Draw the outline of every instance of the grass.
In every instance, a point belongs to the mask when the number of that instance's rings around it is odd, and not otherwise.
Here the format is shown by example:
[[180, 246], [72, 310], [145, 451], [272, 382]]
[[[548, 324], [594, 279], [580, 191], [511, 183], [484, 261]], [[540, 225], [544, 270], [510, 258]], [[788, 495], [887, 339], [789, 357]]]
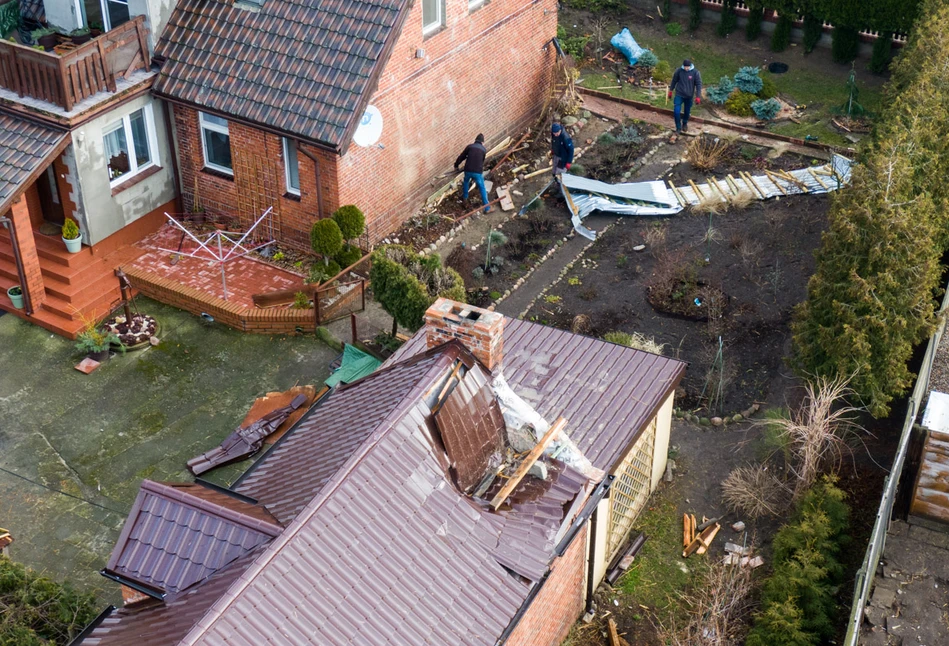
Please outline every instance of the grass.
[[682, 520], [677, 511], [677, 502], [680, 497], [675, 486], [666, 485], [650, 498], [649, 505], [637, 521], [636, 529], [643, 532], [648, 538], [631, 568], [618, 582], [617, 592], [621, 604], [629, 605], [633, 602], [653, 609], [657, 623], [668, 625], [673, 617], [685, 620], [686, 609], [680, 597], [708, 566], [708, 558], [701, 556], [693, 556], [686, 560], [682, 558]]

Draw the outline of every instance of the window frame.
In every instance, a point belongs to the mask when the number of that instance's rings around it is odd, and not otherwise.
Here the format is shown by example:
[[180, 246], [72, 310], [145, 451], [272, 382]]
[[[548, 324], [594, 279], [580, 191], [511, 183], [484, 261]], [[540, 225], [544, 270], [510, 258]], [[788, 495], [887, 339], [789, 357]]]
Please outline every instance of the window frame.
[[[301, 196], [300, 179], [299, 150], [296, 141], [286, 137], [282, 137], [283, 145], [284, 166], [285, 176], [285, 185], [287, 193], [296, 196]], [[298, 186], [294, 187], [291, 185], [290, 162], [290, 156], [289, 152], [292, 145], [294, 152], [294, 158], [296, 162], [296, 173]]]
[[[202, 146], [203, 163], [205, 168], [232, 176], [234, 175], [232, 155], [232, 167], [228, 168], [217, 164], [209, 160], [207, 148], [207, 144], [204, 131], [208, 130], [219, 134], [223, 134], [227, 136], [229, 150], [230, 146], [229, 122], [222, 117], [215, 115], [199, 111], [199, 133]], [[211, 116], [221, 119], [226, 122], [224, 126], [206, 121], [205, 116]]]
[[[160, 160], [157, 143], [157, 134], [155, 129], [153, 111], [150, 103], [125, 115], [118, 120], [111, 123], [102, 130], [103, 149], [105, 153], [105, 137], [120, 129], [124, 131], [130, 168], [128, 172], [115, 178], [109, 178], [110, 188], [114, 188], [132, 178], [149, 169], [160, 167]], [[131, 125], [131, 117], [141, 111], [145, 125], [145, 142], [149, 155], [149, 162], [139, 166], [135, 153], [135, 141]], [[108, 169], [108, 158], [106, 164]]]
[[435, 4], [437, 13], [436, 19], [428, 23], [425, 22], [425, 2], [422, 0], [421, 4], [422, 20], [422, 32], [423, 36], [428, 36], [433, 34], [441, 29], [445, 26], [445, 15], [446, 13], [445, 0], [435, 0]]
[[488, 0], [468, 0], [468, 8], [469, 14], [483, 7], [488, 4]]
[[[100, 0], [100, 8], [102, 15], [102, 23], [106, 32], [110, 31], [119, 25], [112, 25], [108, 7], [109, 2], [115, 2], [118, 4], [125, 4], [128, 8], [128, 0]], [[129, 21], [132, 17], [129, 7]]]

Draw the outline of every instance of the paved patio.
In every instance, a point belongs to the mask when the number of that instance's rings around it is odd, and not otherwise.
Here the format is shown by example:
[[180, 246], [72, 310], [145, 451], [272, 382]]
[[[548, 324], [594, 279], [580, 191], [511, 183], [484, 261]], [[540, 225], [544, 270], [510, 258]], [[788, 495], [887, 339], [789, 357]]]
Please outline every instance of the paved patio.
[[[221, 274], [221, 266], [211, 253], [199, 248], [193, 240], [186, 238], [181, 248], [182, 253], [195, 253], [201, 258], [194, 258], [182, 255], [174, 265], [171, 261], [173, 254], [163, 250], [177, 250], [182, 242], [181, 231], [166, 223], [159, 231], [136, 244], [146, 252], [129, 264], [221, 298], [225, 298]], [[259, 293], [293, 288], [302, 282], [303, 276], [248, 257], [239, 257], [224, 263], [227, 288], [227, 301], [254, 308], [252, 296]], [[207, 235], [198, 236], [203, 241]]]
[[[71, 342], [12, 316], [0, 316], [0, 522], [16, 539], [9, 551], [12, 558], [59, 579], [68, 578], [114, 603], [118, 588], [96, 573], [104, 566], [142, 479], [190, 480], [185, 461], [218, 444], [243, 418], [254, 398], [266, 392], [322, 382], [336, 353], [312, 337], [250, 336], [140, 297], [137, 308], [160, 319], [162, 343], [157, 347], [116, 357], [87, 377], [72, 368], [81, 358]], [[212, 481], [228, 485], [252, 463], [247, 461], [205, 474]]]

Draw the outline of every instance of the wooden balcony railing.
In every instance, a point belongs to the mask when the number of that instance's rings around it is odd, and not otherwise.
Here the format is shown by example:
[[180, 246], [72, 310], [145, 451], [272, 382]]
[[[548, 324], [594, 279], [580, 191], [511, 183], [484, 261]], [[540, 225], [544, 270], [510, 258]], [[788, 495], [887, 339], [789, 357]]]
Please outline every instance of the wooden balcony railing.
[[61, 55], [41, 51], [12, 42], [0, 40], [0, 87], [16, 92], [21, 97], [30, 97], [56, 104], [68, 112], [79, 102], [99, 92], [116, 92], [116, 78], [122, 78], [139, 69], [147, 69], [150, 61], [143, 16], [137, 16], [124, 24]]

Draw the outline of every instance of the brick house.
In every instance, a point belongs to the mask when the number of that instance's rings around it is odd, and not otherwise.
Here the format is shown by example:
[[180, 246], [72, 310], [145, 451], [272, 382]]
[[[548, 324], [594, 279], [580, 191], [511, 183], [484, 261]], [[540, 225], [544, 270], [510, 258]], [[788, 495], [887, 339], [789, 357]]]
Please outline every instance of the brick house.
[[[164, 221], [162, 211], [175, 211], [175, 177], [164, 106], [149, 93], [155, 74], [151, 67], [152, 33], [160, 32], [171, 7], [166, 0], [47, 0], [27, 2], [20, 2], [20, 28], [0, 37], [0, 115], [0, 261], [0, 308], [61, 334], [73, 337], [82, 325], [82, 317], [98, 318], [108, 313], [119, 296], [118, 283], [112, 274], [124, 247], [156, 229]], [[29, 27], [41, 20], [65, 33], [94, 24], [104, 32], [79, 45], [63, 35], [53, 52], [33, 49]], [[68, 219], [79, 223], [83, 246], [79, 253], [67, 253], [58, 228]], [[24, 308], [16, 309], [7, 295], [7, 289], [18, 284], [24, 291]]]
[[569, 632], [665, 469], [673, 394], [685, 368], [684, 363], [441, 299], [428, 310], [425, 327], [378, 371], [326, 395], [228, 490], [205, 483], [143, 483], [103, 575], [122, 584], [125, 607], [104, 611], [74, 642], [75, 646], [206, 644], [343, 644], [557, 646]]
[[[267, 206], [275, 207], [277, 238], [286, 243], [309, 248], [309, 225], [344, 204], [355, 203], [367, 214], [368, 232], [373, 243], [398, 227], [432, 191], [432, 178], [448, 169], [462, 148], [482, 131], [491, 145], [535, 120], [548, 91], [555, 54], [550, 42], [556, 32], [557, 4], [555, 0], [382, 0], [359, 2], [340, 0], [301, 4], [280, 0], [237, 0], [233, 3], [180, 0], [155, 52], [162, 66], [153, 92], [173, 106], [181, 189], [187, 209], [197, 202], [206, 210], [250, 221]], [[382, 119], [381, 138], [362, 147], [352, 139], [370, 105]]]

